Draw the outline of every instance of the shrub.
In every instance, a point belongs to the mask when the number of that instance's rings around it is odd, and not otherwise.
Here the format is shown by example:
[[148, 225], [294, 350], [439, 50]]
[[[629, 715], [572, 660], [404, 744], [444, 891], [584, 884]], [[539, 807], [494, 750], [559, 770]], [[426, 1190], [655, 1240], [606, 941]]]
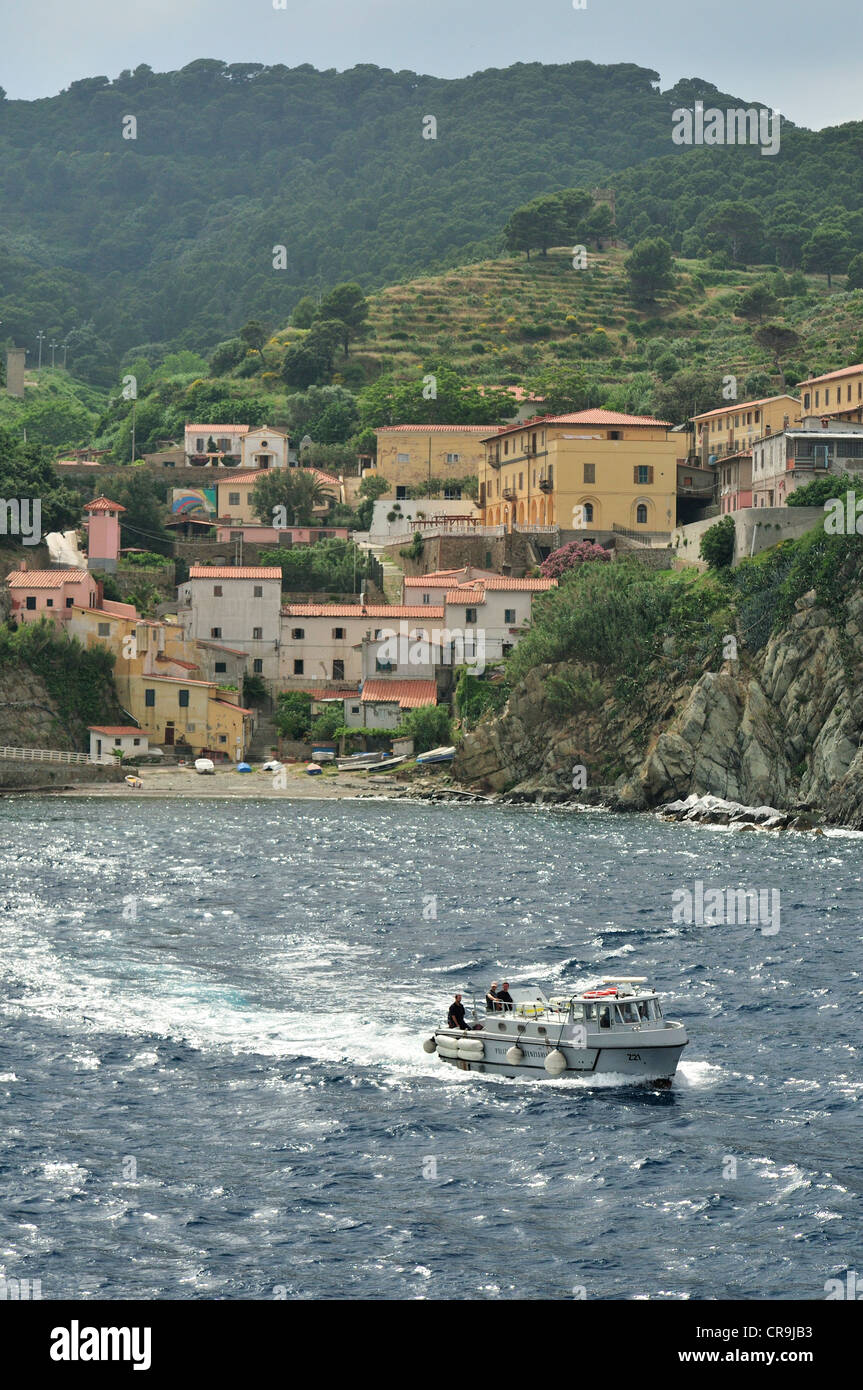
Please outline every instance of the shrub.
[[571, 542], [552, 553], [540, 566], [540, 574], [546, 578], [558, 578], [575, 566], [592, 562], [610, 562], [610, 553], [601, 546], [589, 540]]
[[711, 569], [730, 568], [734, 556], [735, 536], [735, 524], [732, 517], [726, 516], [705, 532], [701, 539], [700, 554]]

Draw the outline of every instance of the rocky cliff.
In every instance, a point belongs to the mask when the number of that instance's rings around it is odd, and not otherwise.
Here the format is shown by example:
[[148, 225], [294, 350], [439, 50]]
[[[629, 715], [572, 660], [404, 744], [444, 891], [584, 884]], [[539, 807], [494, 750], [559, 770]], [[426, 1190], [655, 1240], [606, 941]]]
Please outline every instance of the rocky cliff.
[[[641, 686], [636, 702], [620, 698], [620, 686], [594, 667], [589, 674], [594, 689], [590, 704], [561, 709], [561, 683], [577, 688], [577, 665], [535, 667], [515, 690], [501, 716], [481, 723], [462, 741], [452, 771], [462, 786], [508, 794], [519, 800], [606, 800], [619, 809], [643, 810], [689, 796], [711, 794], [743, 803], [788, 809], [814, 807], [829, 821], [863, 827], [863, 589], [846, 596], [841, 624], [819, 605], [814, 589], [797, 600], [792, 618], [753, 655], [740, 645], [738, 659], [698, 672], [682, 684], [668, 686], [658, 671]], [[573, 785], [586, 778], [586, 790]]]

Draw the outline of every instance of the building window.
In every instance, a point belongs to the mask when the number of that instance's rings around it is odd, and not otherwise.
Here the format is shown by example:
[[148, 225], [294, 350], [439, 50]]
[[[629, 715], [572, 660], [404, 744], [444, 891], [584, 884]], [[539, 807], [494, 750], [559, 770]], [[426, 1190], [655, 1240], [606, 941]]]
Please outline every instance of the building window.
[[214, 597], [219, 597], [223, 596], [223, 587], [219, 585], [214, 587], [213, 592]]
[[227, 662], [216, 662], [214, 669], [217, 674], [227, 673]]
[[518, 488], [520, 492], [523, 488], [523, 473], [519, 471], [518, 478]]
[[145, 707], [155, 707], [156, 700], [155, 699], [155, 689], [145, 689]]
[[46, 598], [46, 606], [50, 608], [54, 606], [54, 602], [53, 598]]
[[295, 659], [293, 665], [293, 671], [294, 675], [302, 675], [304, 672], [304, 663], [302, 659]]
[[342, 627], [336, 627], [332, 629], [332, 639], [340, 641], [345, 639], [345, 629]]
[[430, 604], [430, 596], [428, 592], [423, 593], [423, 604]]
[[26, 608], [29, 610], [36, 610], [36, 600], [35, 596], [28, 596], [26, 599]]
[[133, 746], [139, 746], [140, 744], [140, 738], [134, 738], [133, 741]]
[[595, 484], [596, 480], [595, 473], [595, 464], [591, 463], [585, 463], [583, 481], [586, 484]]
[[70, 597], [66, 597], [66, 609], [72, 608], [74, 603], [74, 599]]
[[407, 485], [400, 485], [396, 487], [396, 500], [407, 500]]
[[232, 492], [228, 494], [228, 504], [231, 506], [236, 506], [240, 505], [240, 492]]
[[805, 393], [803, 399], [804, 409], [807, 410], [810, 408], [811, 398], [810, 393]]
[[457, 453], [448, 453], [446, 456], [446, 460], [447, 464], [458, 464], [460, 461], [460, 455]]
[[825, 388], [825, 406], [829, 405], [830, 399], [830, 392], [829, 388]]
[[103, 637], [108, 637], [110, 634], [110, 624], [106, 622], [100, 622], [98, 625], [98, 636]]
[[188, 708], [189, 704], [189, 691], [181, 689], [179, 692], [179, 708]]
[[592, 524], [594, 519], [594, 509], [593, 504], [589, 502], [582, 503], [583, 520], [587, 524]]
[[220, 639], [222, 635], [222, 631], [220, 627], [211, 628], [210, 633], [211, 639]]
[[352, 705], [350, 711], [352, 715], [360, 715], [360, 705]]
[[227, 742], [227, 736], [223, 734], [218, 735], [219, 743], [223, 744]]
[[253, 592], [253, 597], [258, 598], [263, 597], [263, 589], [262, 585], [255, 585]]
[[466, 610], [465, 619], [466, 625], [472, 625], [477, 623], [477, 609], [468, 607]]
[[505, 609], [504, 620], [506, 625], [511, 626], [516, 623], [516, 609]]
[[639, 504], [637, 507], [636, 516], [636, 520], [638, 524], [646, 524], [648, 519], [647, 505], [643, 504]]
[[253, 674], [263, 674], [263, 659], [255, 659], [253, 662]]
[[200, 437], [196, 439], [196, 452], [199, 454], [204, 454], [205, 442], [203, 438]]
[[292, 640], [304, 640], [305, 633], [303, 628], [293, 628], [291, 634]]
[[610, 430], [608, 437], [611, 440], [622, 440], [622, 432], [617, 430]]
[[634, 481], [636, 485], [647, 485], [652, 483], [653, 479], [653, 465], [636, 465], [634, 468]]
[[410, 457], [409, 453], [397, 453], [397, 463], [410, 463]]
[[344, 661], [337, 659], [333, 661], [332, 679], [335, 681], [340, 681], [344, 680]]

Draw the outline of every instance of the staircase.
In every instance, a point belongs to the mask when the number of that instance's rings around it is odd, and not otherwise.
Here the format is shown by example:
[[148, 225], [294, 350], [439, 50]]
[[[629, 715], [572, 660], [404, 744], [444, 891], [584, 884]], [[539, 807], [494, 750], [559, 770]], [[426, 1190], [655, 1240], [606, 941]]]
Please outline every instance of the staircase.
[[259, 708], [257, 722], [250, 744], [245, 753], [246, 760], [250, 762], [255, 761], [261, 762], [269, 760], [272, 755], [271, 749], [278, 747], [278, 733], [273, 716], [264, 709]]

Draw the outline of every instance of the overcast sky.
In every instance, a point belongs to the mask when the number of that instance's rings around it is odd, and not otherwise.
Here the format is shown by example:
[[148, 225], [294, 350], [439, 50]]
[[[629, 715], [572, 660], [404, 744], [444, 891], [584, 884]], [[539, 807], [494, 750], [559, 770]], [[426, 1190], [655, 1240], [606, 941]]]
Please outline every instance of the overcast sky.
[[576, 9], [572, 0], [286, 0], [286, 9], [274, 9], [274, 0], [44, 0], [28, 5], [0, 0], [0, 83], [12, 98], [50, 96], [80, 77], [116, 74], [144, 62], [159, 71], [176, 69], [199, 57], [344, 69], [363, 62], [449, 77], [523, 61], [566, 62], [585, 58], [600, 63], [632, 62], [659, 71], [663, 88], [683, 77], [700, 77], [742, 98], [770, 103], [795, 122], [816, 128], [863, 118], [863, 90], [859, 69], [860, 0], [721, 0], [575, 0], [587, 7]]

